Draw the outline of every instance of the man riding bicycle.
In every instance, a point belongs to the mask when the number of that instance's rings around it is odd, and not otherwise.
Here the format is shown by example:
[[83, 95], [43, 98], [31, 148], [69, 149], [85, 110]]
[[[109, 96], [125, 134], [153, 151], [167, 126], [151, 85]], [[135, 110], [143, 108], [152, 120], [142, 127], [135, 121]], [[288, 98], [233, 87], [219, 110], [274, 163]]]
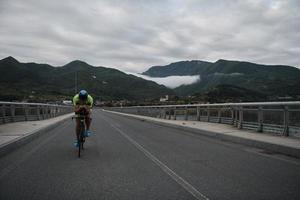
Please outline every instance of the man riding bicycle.
[[[90, 113], [91, 115], [91, 109], [93, 105], [93, 98], [88, 94], [86, 90], [82, 90], [77, 94], [73, 97], [73, 98], [74, 109], [75, 115], [82, 115], [86, 116], [85, 119], [86, 129], [85, 136], [87, 137], [91, 135], [91, 131], [89, 130], [91, 122]], [[76, 135], [77, 141], [73, 144], [76, 146], [78, 146], [78, 141], [80, 133], [80, 119], [78, 118], [76, 118]]]

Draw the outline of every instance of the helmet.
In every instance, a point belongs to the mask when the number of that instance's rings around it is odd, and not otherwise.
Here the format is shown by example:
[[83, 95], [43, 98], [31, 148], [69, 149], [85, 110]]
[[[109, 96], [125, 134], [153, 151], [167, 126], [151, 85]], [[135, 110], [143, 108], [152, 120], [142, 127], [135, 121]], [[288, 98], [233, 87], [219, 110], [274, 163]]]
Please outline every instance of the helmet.
[[79, 93], [79, 99], [82, 100], [87, 100], [88, 94], [86, 90], [81, 90]]

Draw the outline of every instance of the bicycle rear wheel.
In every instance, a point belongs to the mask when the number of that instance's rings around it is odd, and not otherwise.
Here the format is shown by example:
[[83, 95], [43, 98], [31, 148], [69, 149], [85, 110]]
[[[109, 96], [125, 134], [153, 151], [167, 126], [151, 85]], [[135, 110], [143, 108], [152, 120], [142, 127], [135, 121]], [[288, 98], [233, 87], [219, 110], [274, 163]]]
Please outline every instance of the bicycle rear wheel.
[[85, 138], [83, 134], [81, 134], [81, 144], [80, 142], [81, 146], [81, 149], [84, 150], [84, 146]]
[[83, 129], [84, 129], [82, 125], [81, 124], [80, 132], [78, 140], [78, 156], [80, 159], [81, 153], [81, 151], [83, 147], [83, 138], [82, 140]]
[[81, 141], [79, 137], [78, 142], [78, 156], [80, 159], [81, 149]]

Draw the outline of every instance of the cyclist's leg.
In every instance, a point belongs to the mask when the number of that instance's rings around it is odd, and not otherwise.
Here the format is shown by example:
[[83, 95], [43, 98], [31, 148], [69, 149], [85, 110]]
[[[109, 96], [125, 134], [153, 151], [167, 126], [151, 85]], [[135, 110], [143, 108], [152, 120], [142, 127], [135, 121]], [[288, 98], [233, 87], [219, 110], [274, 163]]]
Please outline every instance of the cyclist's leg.
[[86, 116], [85, 120], [86, 126], [86, 127], [87, 132], [90, 128], [91, 122], [90, 114]]
[[78, 140], [79, 139], [80, 131], [80, 119], [78, 118], [76, 118], [76, 139]]

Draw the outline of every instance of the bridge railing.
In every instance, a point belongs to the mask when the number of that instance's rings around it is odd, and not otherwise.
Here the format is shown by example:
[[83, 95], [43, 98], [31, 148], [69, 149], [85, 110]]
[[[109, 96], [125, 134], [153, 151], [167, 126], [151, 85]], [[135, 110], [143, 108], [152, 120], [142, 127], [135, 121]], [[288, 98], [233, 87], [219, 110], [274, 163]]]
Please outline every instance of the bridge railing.
[[122, 107], [116, 107], [108, 108], [109, 110], [126, 113], [153, 117], [165, 119], [199, 121], [229, 124], [240, 129], [247, 129], [254, 130], [258, 132], [274, 133], [279, 135], [286, 136], [300, 137], [300, 101], [294, 102], [264, 102], [242, 103], [205, 104], [172, 105], [156, 106], [144, 106]]
[[13, 122], [26, 121], [41, 120], [50, 118], [65, 114], [70, 113], [74, 110], [71, 106], [56, 105], [52, 104], [30, 103], [5, 102], [0, 102], [0, 124], [9, 123]]

